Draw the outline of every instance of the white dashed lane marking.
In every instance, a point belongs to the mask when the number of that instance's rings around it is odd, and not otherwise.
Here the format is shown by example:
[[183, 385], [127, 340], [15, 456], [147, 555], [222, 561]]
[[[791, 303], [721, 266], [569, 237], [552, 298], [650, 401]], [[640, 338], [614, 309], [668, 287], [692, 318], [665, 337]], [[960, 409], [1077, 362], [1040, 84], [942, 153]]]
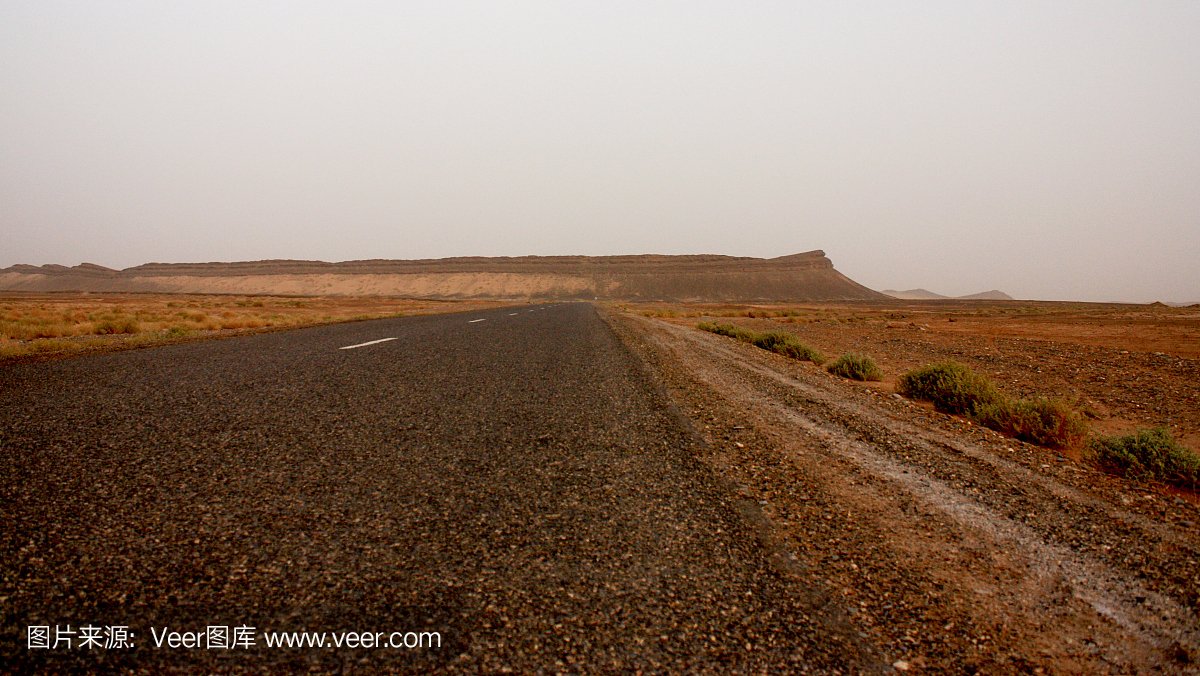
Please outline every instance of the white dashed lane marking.
[[390, 341], [398, 339], [395, 337], [389, 337], [353, 345], [341, 347], [338, 349], [344, 350], [353, 349], [367, 346]]
[[475, 323], [485, 321], [487, 320], [485, 318], [481, 318], [479, 319], [469, 320], [468, 323]]

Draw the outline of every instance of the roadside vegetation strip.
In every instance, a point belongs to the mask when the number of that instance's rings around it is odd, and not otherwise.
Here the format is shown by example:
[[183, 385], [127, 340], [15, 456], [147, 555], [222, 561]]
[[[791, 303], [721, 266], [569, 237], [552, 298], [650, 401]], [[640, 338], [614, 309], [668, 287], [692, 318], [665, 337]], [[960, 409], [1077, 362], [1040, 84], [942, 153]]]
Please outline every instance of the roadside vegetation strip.
[[825, 361], [824, 356], [814, 349], [800, 341], [795, 335], [785, 332], [768, 332], [757, 334], [752, 342], [756, 346], [791, 358], [803, 361], [809, 361], [819, 365]]
[[1026, 399], [1011, 398], [1003, 393], [987, 378], [956, 362], [946, 361], [916, 369], [902, 375], [897, 382], [897, 392], [910, 398], [931, 401], [937, 410], [947, 413], [967, 416], [984, 426], [1021, 440], [1051, 448], [1065, 448], [1077, 445], [1086, 437], [1087, 427], [1081, 414], [1064, 400], [1041, 397]]
[[[899, 394], [914, 399], [931, 401], [937, 411], [968, 417], [981, 425], [1011, 437], [1040, 446], [1057, 449], [1077, 447], [1088, 438], [1088, 427], [1079, 409], [1062, 399], [1043, 397], [1013, 398], [1000, 391], [990, 380], [958, 362], [944, 361], [909, 371], [898, 379], [896, 389]], [[1094, 437], [1086, 444], [1085, 457], [1104, 470], [1137, 481], [1155, 480], [1194, 490], [1200, 486], [1200, 456], [1180, 444], [1162, 427], [1117, 437]], [[744, 342], [797, 359], [823, 363], [821, 356], [788, 332], [759, 333], [731, 324], [701, 322], [696, 328]], [[858, 380], [881, 380], [882, 372], [870, 357], [846, 352], [826, 369], [835, 375]]]
[[1097, 437], [1090, 441], [1087, 450], [1087, 456], [1104, 470], [1137, 481], [1156, 480], [1182, 487], [1194, 489], [1200, 488], [1200, 456], [1179, 444], [1165, 428], [1154, 428], [1123, 436]]
[[878, 366], [869, 356], [853, 353], [845, 353], [828, 366], [828, 372], [846, 378], [861, 381], [881, 381], [883, 374], [882, 370]]
[[809, 361], [819, 365], [826, 360], [819, 352], [804, 343], [792, 334], [780, 331], [763, 333], [759, 333], [729, 324], [719, 324], [703, 322], [697, 325], [699, 329], [720, 335], [732, 337], [740, 341], [752, 344], [760, 348], [802, 361]]
[[752, 342], [756, 334], [752, 331], [729, 324], [719, 324], [706, 322], [702, 322], [696, 326], [701, 330], [721, 335], [731, 337], [746, 342]]

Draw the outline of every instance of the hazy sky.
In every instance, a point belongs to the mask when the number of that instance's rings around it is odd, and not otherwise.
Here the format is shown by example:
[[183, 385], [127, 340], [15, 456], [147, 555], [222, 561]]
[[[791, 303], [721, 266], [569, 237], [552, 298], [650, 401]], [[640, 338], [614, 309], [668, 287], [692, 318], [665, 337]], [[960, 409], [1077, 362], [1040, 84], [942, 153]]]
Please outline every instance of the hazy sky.
[[535, 1], [222, 2], [0, 1], [0, 265], [93, 262], [117, 268], [141, 263], [286, 258], [331, 260], [539, 254], [716, 253], [769, 257], [822, 248], [842, 272], [875, 289], [921, 286], [952, 295], [997, 288], [1024, 298], [1200, 301], [1200, 1], [877, 2]]

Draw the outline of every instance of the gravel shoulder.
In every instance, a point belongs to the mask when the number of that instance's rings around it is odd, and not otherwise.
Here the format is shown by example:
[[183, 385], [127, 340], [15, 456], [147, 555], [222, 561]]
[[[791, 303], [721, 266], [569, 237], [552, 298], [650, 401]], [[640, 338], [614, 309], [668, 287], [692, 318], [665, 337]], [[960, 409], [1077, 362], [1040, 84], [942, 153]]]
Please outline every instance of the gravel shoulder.
[[623, 340], [663, 382], [667, 392], [704, 440], [700, 459], [763, 509], [769, 534], [797, 557], [797, 569], [820, 581], [856, 628], [877, 644], [888, 662], [914, 670], [1075, 673], [1197, 672], [1200, 667], [1200, 510], [1188, 501], [1143, 490], [1062, 456], [834, 377], [817, 368], [679, 324], [612, 311], [606, 317]]

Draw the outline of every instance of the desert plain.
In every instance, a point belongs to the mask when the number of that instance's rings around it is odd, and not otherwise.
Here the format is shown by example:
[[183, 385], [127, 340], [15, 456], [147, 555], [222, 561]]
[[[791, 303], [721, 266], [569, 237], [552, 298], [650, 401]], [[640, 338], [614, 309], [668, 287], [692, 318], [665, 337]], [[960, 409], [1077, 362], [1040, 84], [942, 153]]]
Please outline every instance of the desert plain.
[[[1195, 482], [1128, 476], [1096, 461], [1093, 441], [1157, 428], [1193, 457], [1200, 448], [1200, 307], [1004, 300], [903, 300], [886, 297], [843, 277], [815, 252], [776, 260], [688, 257], [665, 262], [659, 258], [462, 260], [446, 269], [395, 271], [416, 263], [371, 263], [341, 274], [345, 291], [376, 283], [380, 290], [421, 287], [429, 296], [322, 294], [325, 273], [279, 264], [226, 279], [211, 265], [148, 278], [89, 268], [8, 272], [20, 285], [53, 287], [96, 276], [103, 290], [24, 288], [0, 292], [0, 432], [15, 467], [4, 477], [9, 517], [1, 544], [19, 565], [5, 568], [6, 631], [52, 613], [86, 612], [96, 604], [140, 617], [179, 617], [234, 600], [274, 621], [363, 599], [372, 586], [451, 600], [420, 610], [453, 638], [452, 650], [435, 654], [253, 653], [240, 666], [337, 668], [349, 662], [408, 671], [536, 670], [548, 664], [590, 668], [813, 670], [821, 672], [1082, 673], [1195, 672], [1200, 661], [1200, 503]], [[948, 360], [967, 366], [1012, 399], [1061, 401], [1083, 430], [1067, 444], [1033, 444], [905, 394], [904, 373]], [[114, 494], [128, 494], [146, 525], [92, 538], [87, 526], [43, 508], [69, 497], [112, 512]], [[142, 652], [111, 656], [123, 669], [228, 668], [207, 655]], [[802, 360], [701, 328], [719, 325], [734, 334], [779, 335], [808, 347]], [[109, 459], [102, 483], [59, 467], [58, 447]], [[878, 380], [856, 381], [833, 374], [827, 365], [848, 352], [870, 358], [880, 370]], [[82, 561], [130, 562], [140, 556], [159, 563], [128, 578], [91, 577]], [[15, 665], [85, 669], [91, 656], [7, 652]], [[121, 285], [161, 285], [205, 277], [206, 288], [229, 284], [234, 294], [120, 290]], [[209, 455], [242, 466], [237, 483], [198, 469]], [[815, 296], [791, 300], [743, 299], [759, 288]], [[342, 525], [341, 535], [309, 533], [314, 519]], [[166, 438], [137, 437], [148, 416]], [[271, 595], [283, 569], [295, 594]], [[345, 579], [313, 593], [308, 581]], [[123, 377], [154, 381], [124, 391]], [[109, 395], [90, 390], [99, 372]], [[201, 523], [180, 517], [201, 508]]]
[[1033, 301], [947, 300], [927, 301], [906, 300], [747, 305], [719, 304], [664, 304], [626, 305], [622, 309], [685, 327], [707, 320], [727, 321], [758, 331], [783, 330], [795, 334], [830, 358], [849, 352], [868, 355], [882, 367], [883, 380], [862, 385], [892, 393], [898, 376], [923, 365], [950, 360], [959, 361], [994, 380], [1002, 390], [1019, 397], [1060, 397], [1077, 405], [1097, 432], [1118, 433], [1145, 427], [1166, 427], [1194, 451], [1200, 449], [1200, 306], [1173, 307], [1162, 304], [1121, 304]]

